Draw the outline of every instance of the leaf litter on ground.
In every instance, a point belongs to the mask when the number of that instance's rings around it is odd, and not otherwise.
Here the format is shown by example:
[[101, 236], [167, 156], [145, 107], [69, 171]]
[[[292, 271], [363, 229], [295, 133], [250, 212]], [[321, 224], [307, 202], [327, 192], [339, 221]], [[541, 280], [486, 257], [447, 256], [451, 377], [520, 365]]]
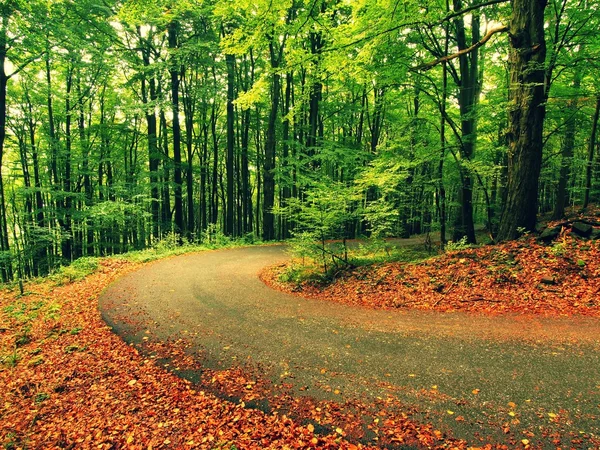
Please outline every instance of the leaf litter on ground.
[[[0, 441], [7, 448], [255, 448], [375, 448], [407, 445], [411, 448], [508, 448], [506, 444], [481, 443], [474, 447], [413, 418], [413, 412], [390, 397], [368, 406], [356, 400], [341, 403], [297, 398], [282, 391], [275, 393], [272, 386], [247, 367], [204, 371], [203, 380], [197, 385], [176, 376], [157, 363], [160, 349], [152, 348], [153, 358], [140, 352], [117, 337], [101, 319], [97, 303], [100, 292], [117, 277], [138, 268], [139, 264], [107, 258], [94, 275], [64, 286], [56, 286], [50, 281], [27, 284], [24, 297], [6, 289], [0, 291], [0, 378], [2, 397], [0, 408]], [[598, 242], [575, 240], [565, 233], [553, 245], [543, 245], [530, 238], [506, 244], [454, 252], [425, 263], [379, 265], [369, 268], [360, 268], [327, 287], [304, 286], [302, 295], [377, 308], [414, 308], [445, 311], [461, 310], [490, 313], [515, 312], [534, 314], [583, 315], [598, 316], [598, 282], [600, 259]], [[187, 357], [184, 350], [173, 343], [161, 344], [176, 368], [200, 363]], [[267, 397], [271, 408], [265, 412], [245, 405]], [[216, 396], [209, 390], [213, 384], [239, 401], [231, 401]], [[531, 448], [530, 439], [513, 438], [511, 448]], [[598, 443], [592, 436], [582, 436], [580, 442]], [[274, 271], [266, 280], [286, 289], [275, 281]], [[365, 426], [365, 416], [373, 420]], [[438, 395], [435, 390], [423, 394]]]

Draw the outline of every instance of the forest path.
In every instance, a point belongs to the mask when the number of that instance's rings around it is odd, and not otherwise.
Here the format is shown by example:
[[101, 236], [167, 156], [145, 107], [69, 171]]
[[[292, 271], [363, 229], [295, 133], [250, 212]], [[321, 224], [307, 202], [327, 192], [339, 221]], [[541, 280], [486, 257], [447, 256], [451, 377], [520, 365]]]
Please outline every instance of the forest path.
[[[511, 433], [539, 429], [540, 423], [561, 435], [582, 433], [600, 435], [599, 415], [600, 399], [600, 320], [591, 318], [542, 318], [512, 315], [488, 316], [459, 313], [371, 310], [294, 296], [269, 289], [258, 278], [259, 269], [287, 258], [284, 246], [261, 246], [190, 254], [156, 262], [123, 277], [106, 290], [99, 301], [104, 320], [126, 340], [143, 349], [148, 342], [172, 342], [182, 338], [191, 344], [191, 350], [204, 355], [204, 367], [223, 369], [250, 361], [275, 382], [282, 380], [290, 383], [295, 394], [341, 401], [359, 397], [367, 400], [390, 394], [419, 411], [417, 419], [431, 422], [461, 438], [473, 439], [477, 435], [502, 440], [502, 424], [510, 423]], [[198, 380], [202, 369], [180, 373], [193, 380]], [[568, 415], [564, 422], [551, 419]]]

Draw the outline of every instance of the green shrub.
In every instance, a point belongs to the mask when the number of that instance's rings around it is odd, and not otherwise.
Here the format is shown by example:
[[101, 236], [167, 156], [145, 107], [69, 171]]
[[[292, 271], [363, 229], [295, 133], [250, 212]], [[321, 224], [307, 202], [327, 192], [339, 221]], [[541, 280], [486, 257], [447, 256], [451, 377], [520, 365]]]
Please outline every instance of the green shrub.
[[446, 245], [445, 247], [446, 251], [457, 251], [464, 250], [470, 248], [471, 248], [471, 246], [468, 242], [467, 236], [463, 236], [460, 240], [455, 242], [453, 241], [449, 241]]
[[57, 284], [63, 284], [70, 283], [82, 279], [98, 270], [99, 264], [99, 259], [94, 257], [84, 257], [76, 260], [68, 266], [62, 266], [49, 277]]

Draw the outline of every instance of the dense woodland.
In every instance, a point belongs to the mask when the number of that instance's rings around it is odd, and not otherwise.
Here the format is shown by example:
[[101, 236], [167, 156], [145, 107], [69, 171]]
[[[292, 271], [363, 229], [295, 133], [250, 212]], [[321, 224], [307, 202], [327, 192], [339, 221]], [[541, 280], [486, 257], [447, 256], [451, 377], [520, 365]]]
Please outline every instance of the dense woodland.
[[319, 233], [318, 238], [401, 236], [440, 230], [442, 244], [448, 240], [475, 242], [475, 224], [483, 224], [497, 240], [511, 239], [534, 229], [539, 211], [560, 219], [568, 206], [583, 208], [600, 199], [600, 151], [598, 125], [600, 109], [600, 3], [596, 0], [409, 0], [402, 2], [386, 0], [123, 0], [2, 0], [0, 30], [0, 265], [2, 280], [45, 274], [57, 266], [84, 256], [99, 256], [145, 248], [162, 239], [205, 241], [222, 235], [250, 240], [286, 239], [304, 232]]

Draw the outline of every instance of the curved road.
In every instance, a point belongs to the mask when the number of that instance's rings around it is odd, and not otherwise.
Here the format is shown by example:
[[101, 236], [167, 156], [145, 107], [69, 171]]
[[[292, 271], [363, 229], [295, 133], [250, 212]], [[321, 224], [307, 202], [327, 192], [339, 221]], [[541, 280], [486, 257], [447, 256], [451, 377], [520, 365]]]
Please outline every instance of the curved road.
[[[100, 305], [104, 320], [125, 339], [138, 345], [144, 340], [168, 341], [183, 337], [206, 356], [205, 366], [214, 368], [227, 367], [250, 360], [274, 380], [284, 379], [297, 388], [296, 394], [335, 399], [368, 398], [391, 393], [403, 402], [427, 414], [427, 420], [451, 427], [456, 438], [470, 438], [477, 432], [493, 434], [500, 430], [480, 430], [480, 426], [514, 420], [509, 410], [517, 408], [519, 424], [513, 424], [512, 429], [527, 429], [539, 423], [539, 415], [569, 411], [569, 424], [560, 424], [559, 433], [567, 432], [600, 434], [600, 427], [596, 419], [600, 412], [600, 322], [596, 319], [537, 319], [521, 316], [502, 316], [490, 317], [452, 313], [443, 314], [401, 310], [393, 311], [370, 310], [289, 295], [269, 289], [256, 276], [261, 268], [287, 258], [283, 246], [263, 246], [190, 254], [156, 262], [125, 276], [109, 287], [101, 297]], [[454, 420], [459, 414], [466, 419], [459, 424]], [[437, 395], [422, 395], [433, 390]]]

